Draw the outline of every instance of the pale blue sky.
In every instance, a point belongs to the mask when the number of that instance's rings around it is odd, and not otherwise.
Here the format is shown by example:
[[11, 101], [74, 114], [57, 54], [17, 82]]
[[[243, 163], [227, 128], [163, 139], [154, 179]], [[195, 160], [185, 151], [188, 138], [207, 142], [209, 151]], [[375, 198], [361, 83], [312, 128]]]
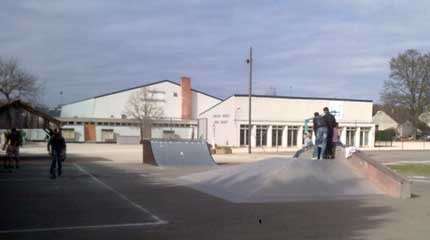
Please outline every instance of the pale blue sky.
[[[166, 79], [177, 81], [182, 74], [192, 77], [192, 87], [223, 98], [235, 93], [245, 93], [247, 89], [248, 67], [245, 63], [250, 45], [254, 47], [254, 67], [255, 93], [265, 94], [274, 86], [278, 95], [341, 97], [378, 100], [383, 83], [389, 76], [389, 59], [406, 49], [413, 48], [423, 51], [430, 51], [430, 13], [430, 1], [378, 0], [366, 0], [344, 1], [340, 0], [270, 1], [236, 1], [232, 0], [202, 1], [195, 0], [181, 1], [166, 0], [150, 1], [111, 1], [107, 0], [30, 1], [8, 0], [2, 2], [0, 13], [0, 57], [16, 57], [24, 67], [38, 76], [44, 87], [42, 101], [49, 105], [68, 102], [146, 83]], [[65, 92], [61, 100], [59, 91]]]

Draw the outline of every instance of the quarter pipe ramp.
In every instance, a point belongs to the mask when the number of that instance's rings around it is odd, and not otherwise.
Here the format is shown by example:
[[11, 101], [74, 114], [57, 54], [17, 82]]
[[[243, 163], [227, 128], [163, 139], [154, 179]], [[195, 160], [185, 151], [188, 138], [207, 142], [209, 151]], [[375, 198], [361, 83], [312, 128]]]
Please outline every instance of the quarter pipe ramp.
[[207, 144], [205, 141], [193, 140], [144, 140], [144, 163], [150, 164], [158, 166], [215, 166], [216, 164], [211, 155]]

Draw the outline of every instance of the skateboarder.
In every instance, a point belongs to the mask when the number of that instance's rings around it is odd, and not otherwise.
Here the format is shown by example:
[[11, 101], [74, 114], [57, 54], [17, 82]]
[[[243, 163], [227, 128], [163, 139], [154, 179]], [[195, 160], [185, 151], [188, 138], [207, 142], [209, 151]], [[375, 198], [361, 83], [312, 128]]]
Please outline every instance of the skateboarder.
[[58, 176], [62, 176], [62, 162], [65, 158], [66, 146], [65, 140], [61, 134], [60, 130], [59, 129], [55, 129], [53, 134], [49, 140], [48, 145], [48, 150], [51, 154], [52, 158], [50, 169], [51, 178], [54, 179], [56, 178], [56, 166], [58, 163], [57, 173], [58, 171]]
[[13, 160], [15, 160], [15, 168], [18, 169], [19, 167], [19, 148], [22, 144], [22, 140], [20, 132], [15, 129], [17, 128], [12, 128], [10, 133], [6, 133], [6, 140], [3, 146], [3, 150], [6, 150], [6, 157], [4, 161], [4, 168], [7, 169], [11, 169], [13, 168], [12, 163]]

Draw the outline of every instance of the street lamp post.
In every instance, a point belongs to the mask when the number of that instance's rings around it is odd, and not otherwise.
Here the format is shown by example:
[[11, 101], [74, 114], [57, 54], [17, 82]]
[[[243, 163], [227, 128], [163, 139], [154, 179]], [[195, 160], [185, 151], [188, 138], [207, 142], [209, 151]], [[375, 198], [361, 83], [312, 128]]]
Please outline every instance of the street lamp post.
[[248, 63], [250, 67], [249, 70], [249, 91], [248, 95], [249, 99], [249, 106], [248, 130], [247, 134], [248, 136], [248, 153], [251, 154], [251, 107], [252, 89], [252, 67], [253, 63], [252, 52], [252, 47], [250, 47], [250, 50], [249, 57], [246, 62]]
[[60, 105], [59, 103], [60, 107], [63, 103], [63, 93], [62, 89], [59, 93], [60, 97]]

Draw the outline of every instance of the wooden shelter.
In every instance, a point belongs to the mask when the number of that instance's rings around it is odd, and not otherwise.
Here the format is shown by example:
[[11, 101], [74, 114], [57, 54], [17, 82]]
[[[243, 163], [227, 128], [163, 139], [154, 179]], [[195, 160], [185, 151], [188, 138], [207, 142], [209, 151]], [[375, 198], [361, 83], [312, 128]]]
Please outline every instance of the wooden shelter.
[[22, 129], [50, 129], [61, 126], [61, 121], [43, 112], [37, 110], [32, 107], [28, 104], [24, 103], [18, 100], [0, 106], [0, 129], [9, 129], [13, 128]]

